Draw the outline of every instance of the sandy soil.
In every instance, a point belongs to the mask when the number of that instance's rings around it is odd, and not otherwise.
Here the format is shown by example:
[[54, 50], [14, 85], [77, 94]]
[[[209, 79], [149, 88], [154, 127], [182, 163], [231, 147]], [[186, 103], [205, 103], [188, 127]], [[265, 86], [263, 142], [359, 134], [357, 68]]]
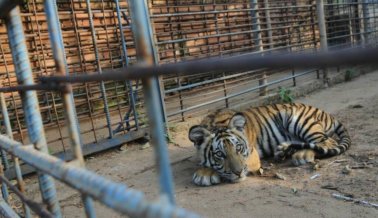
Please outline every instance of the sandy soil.
[[[272, 160], [264, 160], [265, 171], [263, 176], [248, 177], [244, 182], [235, 184], [223, 184], [211, 187], [196, 187], [191, 182], [191, 176], [196, 169], [198, 161], [196, 157], [194, 148], [187, 138], [187, 131], [190, 126], [198, 121], [198, 119], [176, 125], [173, 129], [174, 140], [178, 145], [169, 145], [175, 184], [177, 204], [183, 207], [196, 212], [206, 217], [332, 217], [378, 217], [378, 209], [360, 204], [337, 199], [331, 195], [335, 193], [374, 203], [378, 203], [378, 139], [378, 71], [357, 78], [350, 82], [338, 85], [297, 100], [323, 109], [333, 114], [346, 125], [350, 132], [354, 144], [347, 152], [339, 156], [319, 161], [318, 170], [310, 165], [295, 167], [291, 166], [289, 162], [276, 163]], [[87, 158], [87, 167], [91, 170], [106, 177], [143, 191], [148, 199], [153, 200], [158, 196], [159, 189], [154, 165], [153, 148], [135, 143], [123, 146], [119, 149], [115, 149]], [[58, 193], [63, 212], [66, 217], [84, 217], [84, 210], [78, 193], [63, 185], [58, 183]], [[35, 199], [39, 199], [38, 186], [33, 176], [26, 179], [29, 184], [28, 195]], [[117, 214], [96, 203], [96, 210], [99, 217], [120, 217]], [[279, 179], [273, 176], [277, 173], [284, 176], [285, 180]], [[345, 170], [347, 165], [350, 170]]]

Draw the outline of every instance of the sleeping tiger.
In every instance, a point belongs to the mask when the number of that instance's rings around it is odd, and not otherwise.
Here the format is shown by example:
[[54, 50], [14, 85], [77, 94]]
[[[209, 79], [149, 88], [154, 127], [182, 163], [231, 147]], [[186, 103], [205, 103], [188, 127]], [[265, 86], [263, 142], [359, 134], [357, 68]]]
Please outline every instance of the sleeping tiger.
[[[198, 125], [192, 126], [189, 131], [189, 138], [194, 144], [199, 154], [202, 167], [193, 174], [193, 182], [200, 186], [208, 186], [220, 183], [223, 180], [233, 182], [243, 181], [249, 172], [258, 173], [261, 167], [260, 158], [269, 157], [282, 158], [291, 156], [293, 163], [297, 165], [314, 162], [315, 157], [319, 158], [337, 155], [347, 150], [352, 142], [345, 127], [331, 115], [315, 107], [297, 103], [291, 104], [279, 104], [250, 108], [242, 112], [235, 111], [227, 109], [219, 110], [209, 115]], [[338, 137], [338, 141], [331, 137], [335, 135]]]

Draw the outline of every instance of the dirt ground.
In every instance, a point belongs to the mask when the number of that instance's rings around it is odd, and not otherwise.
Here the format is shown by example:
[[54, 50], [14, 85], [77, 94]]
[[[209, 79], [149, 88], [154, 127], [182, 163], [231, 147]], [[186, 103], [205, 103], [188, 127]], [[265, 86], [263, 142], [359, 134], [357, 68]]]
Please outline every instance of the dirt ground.
[[[175, 184], [176, 200], [178, 205], [207, 217], [360, 217], [378, 217], [378, 208], [359, 203], [341, 200], [332, 196], [334, 193], [378, 204], [378, 124], [378, 72], [374, 72], [355, 79], [351, 82], [340, 84], [295, 101], [306, 103], [321, 108], [334, 115], [346, 125], [349, 130], [353, 143], [350, 149], [342, 155], [327, 159], [320, 160], [317, 169], [310, 165], [295, 167], [291, 166], [289, 161], [277, 163], [272, 160], [264, 160], [264, 176], [255, 176], [249, 177], [243, 182], [235, 184], [225, 184], [209, 187], [197, 187], [191, 183], [191, 177], [197, 167], [198, 160], [195, 154], [195, 150], [187, 138], [187, 131], [190, 126], [199, 121], [194, 119], [189, 122], [178, 124], [173, 130], [174, 140], [179, 146], [171, 144], [169, 147]], [[133, 188], [143, 191], [148, 199], [153, 200], [157, 198], [159, 190], [154, 161], [153, 148], [136, 143], [132, 143], [88, 158], [86, 163], [89, 169], [115, 181], [124, 183]], [[84, 217], [84, 210], [78, 193], [61, 184], [57, 184], [60, 203], [65, 217]], [[26, 179], [29, 185], [28, 194], [31, 198], [38, 199], [38, 185], [33, 176]], [[96, 211], [99, 217], [121, 217], [115, 213], [96, 203]], [[276, 172], [283, 176], [284, 180], [275, 177]]]

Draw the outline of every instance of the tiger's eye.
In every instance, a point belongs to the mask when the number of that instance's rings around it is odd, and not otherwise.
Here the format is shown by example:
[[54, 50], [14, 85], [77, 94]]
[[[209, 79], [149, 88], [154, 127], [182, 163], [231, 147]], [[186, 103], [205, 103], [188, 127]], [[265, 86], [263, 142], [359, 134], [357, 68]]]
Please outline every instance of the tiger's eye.
[[237, 144], [236, 146], [236, 150], [239, 151], [242, 149], [242, 145], [241, 144]]
[[215, 154], [216, 156], [221, 157], [223, 156], [223, 153], [221, 151], [217, 151]]

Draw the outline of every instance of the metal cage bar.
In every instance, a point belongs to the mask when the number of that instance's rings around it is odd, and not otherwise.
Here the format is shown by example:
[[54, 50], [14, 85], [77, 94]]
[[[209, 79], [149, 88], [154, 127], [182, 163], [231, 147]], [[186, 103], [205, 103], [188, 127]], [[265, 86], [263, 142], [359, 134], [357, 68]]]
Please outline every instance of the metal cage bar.
[[[11, 10], [6, 18], [6, 22], [9, 42], [12, 49], [12, 54], [15, 65], [17, 79], [19, 84], [28, 85], [32, 85], [34, 84], [32, 72], [29, 61], [27, 48], [25, 42], [25, 38], [21, 21], [20, 12], [18, 7], [16, 7]], [[44, 153], [48, 153], [48, 150], [41, 116], [39, 112], [38, 101], [37, 96], [35, 91], [27, 91], [22, 94], [23, 107], [26, 119], [26, 124], [28, 127], [28, 131], [30, 140], [34, 145], [36, 149]], [[45, 174], [39, 174], [39, 182], [43, 200], [47, 206], [48, 210], [57, 217], [61, 217], [61, 213], [58, 201], [56, 195], [56, 190], [54, 182], [50, 176]]]

